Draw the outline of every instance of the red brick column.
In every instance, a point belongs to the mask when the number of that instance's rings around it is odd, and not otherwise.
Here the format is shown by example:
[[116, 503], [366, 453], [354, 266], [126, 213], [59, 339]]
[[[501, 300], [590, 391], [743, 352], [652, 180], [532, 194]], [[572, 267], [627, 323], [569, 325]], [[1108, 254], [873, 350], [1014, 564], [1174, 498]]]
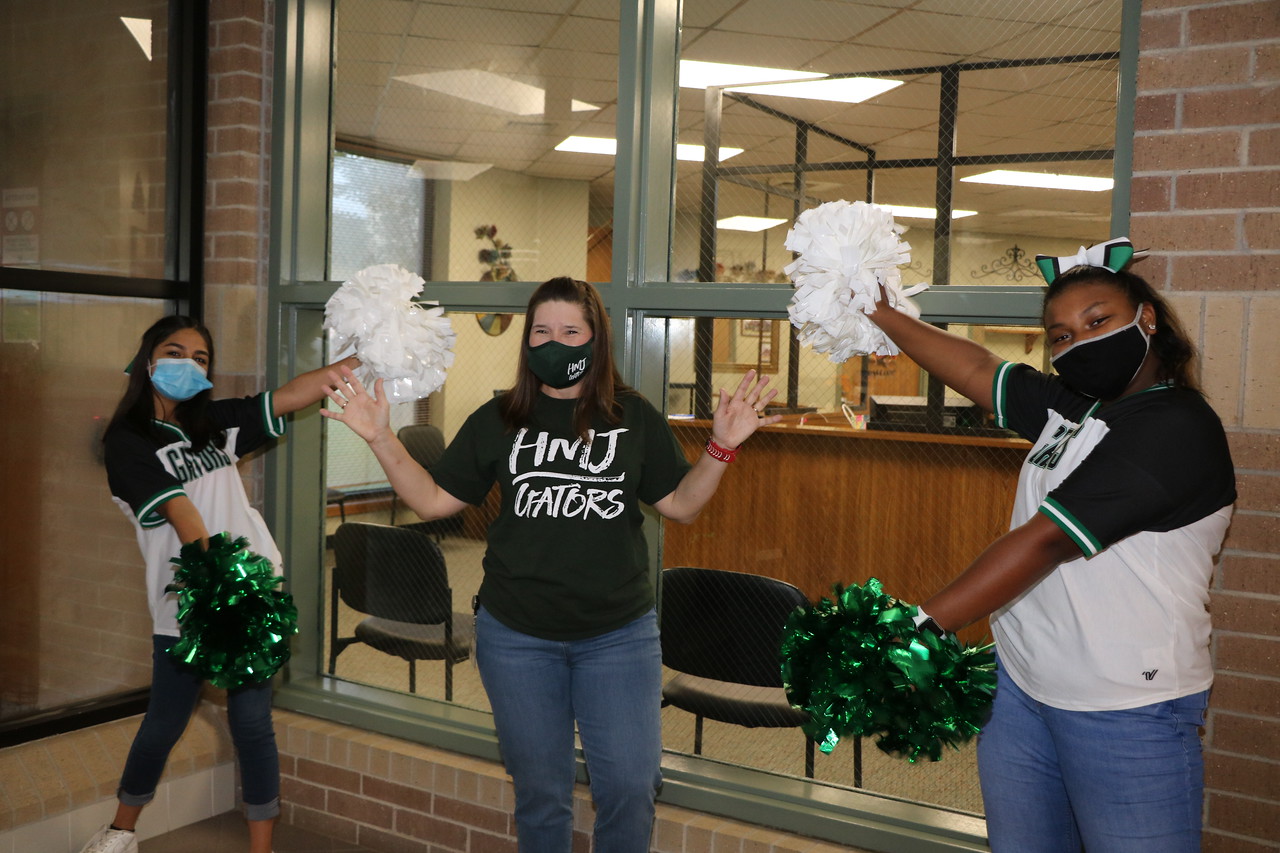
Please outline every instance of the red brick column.
[[1239, 500], [1212, 589], [1216, 679], [1206, 734], [1206, 807], [1205, 850], [1238, 853], [1280, 849], [1280, 537], [1280, 4], [1274, 0], [1248, 2], [1143, 0], [1131, 230], [1135, 245], [1152, 248], [1152, 256], [1137, 269], [1169, 297], [1201, 346], [1203, 385], [1228, 429], [1238, 476]]
[[[265, 386], [268, 254], [270, 213], [270, 158], [272, 107], [274, 3], [267, 0], [213, 0], [209, 4], [209, 52], [207, 124], [205, 274], [205, 320], [214, 336], [217, 349], [215, 376], [218, 396], [236, 396], [260, 392]], [[241, 466], [252, 501], [259, 503], [262, 496], [260, 463]]]

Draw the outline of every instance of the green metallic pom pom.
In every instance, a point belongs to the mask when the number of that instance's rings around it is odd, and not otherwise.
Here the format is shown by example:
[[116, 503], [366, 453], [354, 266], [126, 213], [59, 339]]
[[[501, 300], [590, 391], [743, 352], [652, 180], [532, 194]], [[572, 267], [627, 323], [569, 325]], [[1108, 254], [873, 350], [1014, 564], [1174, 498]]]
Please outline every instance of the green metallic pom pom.
[[283, 580], [275, 575], [271, 561], [248, 550], [248, 540], [221, 533], [210, 537], [207, 549], [194, 542], [181, 547], [174, 582], [166, 590], [177, 592], [181, 639], [168, 651], [177, 661], [193, 669], [217, 687], [231, 689], [260, 682], [273, 676], [291, 656], [287, 638], [297, 632], [297, 609], [290, 595], [276, 588]]
[[923, 757], [939, 761], [943, 746], [956, 748], [976, 735], [987, 716], [995, 687], [995, 667], [993, 646], [966, 647], [954, 639], [915, 629], [916, 606], [896, 601], [883, 592], [880, 581], [872, 577], [864, 586], [834, 586], [834, 601], [824, 598], [807, 608], [797, 608], [785, 625], [782, 648], [782, 678], [791, 704], [807, 712], [810, 718], [803, 730], [829, 754], [842, 737], [875, 736], [878, 749], [913, 762]]

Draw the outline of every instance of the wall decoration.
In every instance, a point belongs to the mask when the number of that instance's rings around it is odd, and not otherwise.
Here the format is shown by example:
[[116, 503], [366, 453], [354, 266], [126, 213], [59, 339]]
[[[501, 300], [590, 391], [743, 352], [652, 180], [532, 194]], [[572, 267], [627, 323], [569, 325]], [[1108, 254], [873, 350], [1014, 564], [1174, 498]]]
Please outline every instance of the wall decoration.
[[1032, 260], [1027, 260], [1027, 253], [1015, 244], [1000, 257], [988, 264], [983, 264], [978, 271], [969, 273], [972, 279], [978, 279], [996, 276], [1000, 276], [1009, 281], [1017, 282], [1029, 278], [1038, 280], [1042, 278], [1039, 270]]
[[[488, 268], [481, 274], [480, 281], [519, 281], [518, 277], [510, 263], [513, 250], [511, 246], [498, 238], [496, 224], [477, 226], [474, 231], [475, 238], [489, 241], [491, 247], [479, 249], [478, 260]], [[514, 314], [481, 313], [476, 315], [477, 322], [485, 333], [491, 336], [501, 335], [510, 325]]]

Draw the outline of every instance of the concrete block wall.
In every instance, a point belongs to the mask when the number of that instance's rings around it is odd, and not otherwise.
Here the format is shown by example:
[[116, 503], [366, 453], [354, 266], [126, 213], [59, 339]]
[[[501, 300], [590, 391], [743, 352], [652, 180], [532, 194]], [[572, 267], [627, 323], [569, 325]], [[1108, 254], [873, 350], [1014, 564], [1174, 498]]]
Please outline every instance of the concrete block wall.
[[1201, 348], [1203, 386], [1228, 429], [1238, 480], [1239, 500], [1212, 589], [1213, 643], [1216, 676], [1206, 734], [1206, 852], [1241, 853], [1280, 849], [1280, 651], [1280, 351], [1280, 131], [1280, 3], [1144, 0], [1142, 13], [1131, 234], [1136, 245], [1152, 248], [1152, 257], [1137, 269], [1169, 297]]

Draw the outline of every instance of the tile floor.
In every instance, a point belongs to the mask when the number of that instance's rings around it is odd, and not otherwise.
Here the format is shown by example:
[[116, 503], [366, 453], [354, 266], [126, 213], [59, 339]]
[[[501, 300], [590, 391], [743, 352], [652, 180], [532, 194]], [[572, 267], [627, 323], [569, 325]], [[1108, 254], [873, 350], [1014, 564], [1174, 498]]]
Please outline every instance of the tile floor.
[[[244, 853], [248, 844], [248, 834], [242, 814], [237, 809], [139, 843], [139, 853], [191, 853], [196, 850], [202, 853]], [[281, 824], [277, 829], [274, 841], [275, 853], [370, 853], [365, 848], [323, 837], [296, 827]]]

